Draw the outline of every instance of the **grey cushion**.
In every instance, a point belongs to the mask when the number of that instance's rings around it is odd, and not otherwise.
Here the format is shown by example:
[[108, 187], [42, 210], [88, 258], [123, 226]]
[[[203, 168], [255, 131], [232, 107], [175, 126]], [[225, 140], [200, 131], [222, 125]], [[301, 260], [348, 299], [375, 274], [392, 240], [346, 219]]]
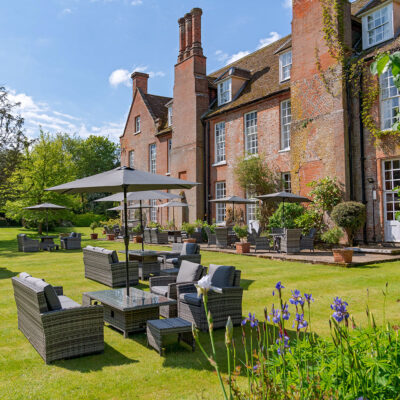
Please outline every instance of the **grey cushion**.
[[189, 304], [197, 306], [201, 306], [202, 304], [202, 297], [198, 297], [197, 294], [197, 293], [181, 293], [180, 296], [179, 300]]
[[94, 250], [95, 248], [95, 247], [88, 245], [84, 248], [87, 250]]
[[235, 270], [235, 267], [231, 266], [225, 266], [210, 264], [208, 273], [211, 277], [211, 285], [220, 288], [229, 287], [233, 286]]
[[31, 275], [25, 272], [21, 272], [19, 275], [19, 278], [25, 279], [23, 278], [31, 277]]
[[158, 295], [166, 297], [168, 297], [168, 286], [154, 286], [152, 287], [151, 288], [151, 292]]
[[62, 309], [76, 308], [81, 306], [80, 304], [67, 297], [63, 295], [59, 295], [61, 296], [58, 296]]
[[173, 264], [174, 265], [178, 265], [179, 261], [179, 259], [177, 258], [170, 258], [166, 260], [168, 261], [168, 262]]
[[75, 232], [71, 232], [70, 237], [72, 238], [76, 238], [77, 237], [77, 233]]
[[193, 282], [199, 280], [200, 274], [202, 270], [202, 266], [199, 264], [195, 263], [185, 260], [183, 260], [180, 267], [179, 272], [177, 276], [176, 283], [191, 282]]
[[181, 251], [181, 255], [187, 255], [196, 254], [198, 249], [198, 245], [195, 243], [184, 243]]
[[43, 290], [45, 296], [48, 309], [49, 310], [57, 310], [61, 309], [61, 304], [56, 292], [52, 285], [46, 282], [41, 279], [32, 277], [28, 277], [24, 279], [30, 283], [38, 289]]
[[112, 262], [114, 263], [118, 263], [119, 261], [117, 253], [115, 250], [113, 250], [111, 256]]

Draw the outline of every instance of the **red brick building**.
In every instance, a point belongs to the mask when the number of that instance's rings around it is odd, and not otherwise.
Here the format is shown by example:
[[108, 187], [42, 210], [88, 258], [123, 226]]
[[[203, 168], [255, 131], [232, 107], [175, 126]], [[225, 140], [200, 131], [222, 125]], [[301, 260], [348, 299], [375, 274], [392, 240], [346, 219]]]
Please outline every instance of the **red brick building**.
[[[341, 66], [330, 54], [324, 38], [321, 0], [293, 0], [293, 17], [291, 34], [215, 72], [207, 74], [201, 39], [201, 10], [196, 8], [179, 20], [179, 52], [175, 72], [173, 99], [147, 94], [148, 74], [137, 72], [132, 73], [133, 89], [133, 100], [124, 132], [121, 138], [121, 163], [137, 168], [203, 183], [196, 188], [186, 191], [185, 196], [191, 206], [188, 211], [176, 210], [177, 220], [214, 219], [223, 221], [225, 206], [212, 204], [208, 200], [227, 195], [247, 195], [236, 183], [233, 170], [237, 156], [256, 156], [262, 154], [272, 168], [281, 173], [284, 188], [298, 194], [307, 194], [309, 182], [326, 176], [337, 177], [344, 188], [346, 198], [363, 202], [367, 205], [368, 222], [363, 235], [367, 241], [400, 241], [400, 223], [395, 220], [395, 210], [400, 210], [400, 203], [392, 188], [400, 185], [400, 148], [393, 135], [386, 135], [377, 141], [362, 123], [360, 116], [360, 99], [354, 95], [341, 74]], [[395, 0], [357, 0], [346, 6], [343, 14], [344, 42], [356, 55], [374, 55], [378, 50], [393, 51], [399, 49], [400, 17], [400, 4]], [[380, 80], [380, 95], [373, 109], [373, 118], [382, 131], [388, 130], [395, 121], [400, 96], [388, 72]], [[332, 91], [328, 92], [321, 76], [321, 70], [334, 76], [330, 83]], [[161, 215], [154, 209], [151, 219], [171, 219], [171, 211], [163, 210]], [[254, 206], [247, 206], [247, 219], [254, 219]], [[320, 65], [316, 61], [316, 48]]]

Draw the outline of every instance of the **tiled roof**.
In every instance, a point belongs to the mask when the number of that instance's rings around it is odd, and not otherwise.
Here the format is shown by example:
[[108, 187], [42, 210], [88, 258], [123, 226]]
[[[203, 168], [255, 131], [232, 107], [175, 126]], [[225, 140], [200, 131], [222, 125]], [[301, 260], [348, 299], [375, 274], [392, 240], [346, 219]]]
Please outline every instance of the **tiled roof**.
[[367, 11], [387, 1], [388, 0], [356, 0], [351, 6], [353, 16]]
[[250, 71], [251, 75], [249, 80], [239, 95], [229, 103], [219, 107], [215, 104], [205, 116], [207, 118], [228, 110], [244, 105], [273, 94], [290, 88], [290, 82], [279, 83], [279, 55], [274, 53], [286, 43], [291, 36], [289, 35], [242, 58], [209, 75], [208, 80], [216, 79], [233, 66], [242, 69]]
[[161, 96], [149, 94], [145, 94], [141, 89], [138, 89], [148, 109], [154, 120], [158, 119], [160, 120], [160, 124], [158, 128], [159, 131], [167, 128], [168, 110], [166, 104], [170, 102], [173, 98]]

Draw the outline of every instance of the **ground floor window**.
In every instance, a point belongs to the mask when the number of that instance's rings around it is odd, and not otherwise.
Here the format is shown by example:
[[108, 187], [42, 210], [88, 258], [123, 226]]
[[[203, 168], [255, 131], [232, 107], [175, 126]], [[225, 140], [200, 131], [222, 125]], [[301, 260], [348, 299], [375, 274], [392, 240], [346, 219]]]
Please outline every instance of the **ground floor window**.
[[[247, 204], [246, 207], [246, 219], [247, 223], [248, 223], [257, 219], [257, 215], [256, 217], [257, 212], [257, 208], [258, 204], [256, 203], [252, 203], [254, 204]], [[254, 198], [254, 194], [250, 191], [247, 191], [246, 196], [246, 198], [250, 199]]]
[[[216, 223], [221, 223], [225, 221], [226, 211], [226, 205], [221, 203], [222, 204], [216, 203]], [[222, 198], [226, 196], [226, 183], [224, 182], [218, 182], [217, 181], [215, 190], [216, 190], [215, 198], [217, 199]]]
[[394, 159], [392, 160], [385, 160], [383, 163], [384, 194], [383, 192], [384, 208], [385, 230], [385, 241], [392, 242], [400, 242], [400, 223], [396, 218], [396, 213], [400, 211], [400, 199], [395, 188], [400, 187], [400, 159]]
[[150, 220], [153, 222], [157, 222], [157, 215], [156, 200], [150, 200], [150, 206], [152, 206], [152, 208], [150, 210]]
[[291, 193], [291, 176], [290, 172], [285, 172], [287, 173], [282, 173], [282, 181], [283, 191]]

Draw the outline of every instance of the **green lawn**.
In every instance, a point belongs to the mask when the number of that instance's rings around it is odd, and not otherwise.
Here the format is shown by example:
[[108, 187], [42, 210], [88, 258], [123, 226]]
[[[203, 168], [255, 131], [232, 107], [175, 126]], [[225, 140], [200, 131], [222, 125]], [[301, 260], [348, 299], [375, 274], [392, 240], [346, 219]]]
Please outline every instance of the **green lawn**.
[[[192, 353], [187, 348], [171, 342], [165, 357], [161, 358], [156, 351], [147, 348], [145, 334], [135, 334], [124, 340], [122, 334], [105, 326], [105, 353], [46, 365], [17, 327], [17, 317], [10, 278], [23, 271], [65, 288], [63, 293], [80, 303], [82, 292], [105, 288], [100, 284], [84, 279], [82, 251], [65, 251], [18, 254], [16, 236], [18, 232], [35, 233], [15, 228], [0, 228], [0, 399], [11, 399], [170, 399], [220, 399], [217, 379], [199, 351]], [[365, 308], [369, 288], [369, 305], [378, 321], [382, 320], [383, 301], [382, 290], [389, 281], [389, 294], [385, 313], [393, 322], [400, 323], [399, 305], [397, 301], [400, 297], [400, 262], [395, 262], [348, 269], [337, 267], [284, 262], [208, 252], [202, 252], [202, 261], [205, 266], [211, 263], [234, 265], [242, 271], [242, 284], [245, 289], [243, 307], [243, 313], [253, 312], [262, 319], [264, 306], [270, 307], [275, 299], [270, 295], [276, 282], [281, 280], [286, 287], [285, 292], [288, 296], [293, 288], [313, 294], [313, 326], [320, 335], [329, 335], [328, 321], [332, 299], [337, 295], [348, 301], [351, 314], [361, 323], [366, 323]], [[88, 240], [89, 229], [84, 228], [76, 229], [86, 234], [82, 245], [93, 244], [118, 250], [122, 249], [123, 243]], [[223, 372], [225, 371], [224, 358], [223, 330], [219, 330], [216, 334]], [[207, 344], [207, 336], [202, 334], [202, 341]], [[142, 286], [147, 290], [148, 282], [142, 282]], [[239, 344], [240, 329], [236, 329]]]

